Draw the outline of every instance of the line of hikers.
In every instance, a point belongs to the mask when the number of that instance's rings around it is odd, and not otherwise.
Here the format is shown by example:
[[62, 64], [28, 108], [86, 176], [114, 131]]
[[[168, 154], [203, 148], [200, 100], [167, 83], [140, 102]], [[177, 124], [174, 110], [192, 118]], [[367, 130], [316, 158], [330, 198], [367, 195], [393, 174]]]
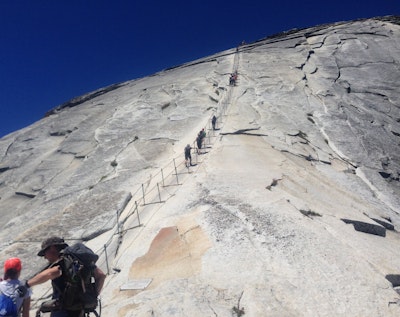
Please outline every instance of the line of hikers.
[[[204, 128], [200, 130], [196, 138], [197, 152], [197, 154], [201, 154], [201, 149], [203, 148], [204, 142], [206, 135]], [[188, 167], [192, 166], [192, 160], [191, 153], [192, 147], [188, 143], [184, 149], [185, 162], [185, 166]], [[211, 120], [213, 130], [216, 130], [216, 126], [217, 118], [214, 114]]]
[[[206, 136], [206, 133], [203, 128], [198, 134], [196, 138], [197, 152], [197, 154], [201, 154], [200, 150], [203, 146], [204, 140]], [[187, 167], [192, 166], [192, 160], [191, 153], [192, 147], [188, 143], [184, 149], [185, 163], [186, 168]], [[231, 74], [229, 80], [229, 85], [231, 86], [235, 86], [238, 78], [238, 72], [236, 71], [232, 73]], [[212, 126], [212, 128], [215, 132], [216, 128], [216, 126], [217, 118], [214, 114], [211, 120]], [[244, 40], [243, 43], [245, 43]]]
[[77, 243], [70, 246], [60, 237], [53, 236], [43, 241], [41, 248], [37, 255], [44, 258], [48, 261], [48, 265], [40, 272], [28, 280], [23, 281], [19, 280], [22, 268], [21, 260], [15, 257], [7, 259], [4, 264], [4, 277], [0, 283], [0, 316], [18, 317], [16, 316], [29, 317], [30, 305], [33, 286], [41, 284], [51, 280], [53, 292], [52, 299], [41, 304], [41, 305], [35, 316], [40, 317], [42, 313], [50, 312], [50, 317], [82, 317], [89, 316], [89, 312], [99, 317], [99, 315], [96, 310], [98, 303], [98, 296], [103, 287], [106, 276], [101, 269], [97, 267], [95, 263], [99, 257], [93, 251], [81, 243]]
[[229, 85], [231, 86], [235, 86], [238, 78], [238, 74], [236, 70], [235, 72], [230, 75], [229, 81]]
[[[4, 276], [0, 281], [0, 317], [29, 317], [32, 292], [31, 287], [52, 280], [52, 299], [42, 303], [35, 316], [40, 317], [42, 313], [50, 312], [50, 317], [85, 317], [92, 313], [99, 317], [96, 310], [98, 303], [98, 297], [103, 287], [106, 276], [102, 270], [95, 265], [99, 256], [80, 242], [70, 246], [60, 237], [54, 236], [44, 240], [37, 255], [46, 259], [49, 263], [43, 270], [28, 280], [23, 281], [19, 280], [22, 269], [22, 264], [19, 258], [13, 257], [6, 260], [4, 264]], [[199, 154], [203, 146], [206, 133], [203, 127], [196, 137], [197, 153]], [[188, 143], [184, 150], [186, 167], [192, 166], [191, 147]], [[230, 75], [229, 85], [235, 85], [238, 77], [237, 71]], [[216, 130], [217, 118], [214, 114], [211, 121], [213, 130]]]

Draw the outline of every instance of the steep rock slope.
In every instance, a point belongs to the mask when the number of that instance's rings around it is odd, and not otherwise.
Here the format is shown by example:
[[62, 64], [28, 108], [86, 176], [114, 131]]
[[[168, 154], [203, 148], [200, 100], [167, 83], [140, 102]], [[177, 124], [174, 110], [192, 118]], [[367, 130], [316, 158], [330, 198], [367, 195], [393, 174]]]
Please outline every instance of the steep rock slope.
[[[399, 102], [400, 28], [396, 16], [327, 25], [284, 33], [158, 73], [153, 76], [112, 86], [76, 99], [49, 112], [47, 118], [1, 139], [0, 210], [2, 217], [2, 256], [18, 253], [27, 263], [26, 270], [31, 273], [41, 265], [32, 251], [44, 237], [55, 232], [70, 240], [83, 239], [97, 251], [102, 250], [99, 264], [109, 275], [102, 295], [103, 316], [397, 316], [400, 310], [396, 288], [399, 284], [399, 171], [400, 115]], [[183, 146], [192, 142], [202, 126], [207, 129], [206, 147], [200, 155], [193, 154], [194, 166], [187, 169], [183, 166]], [[209, 130], [209, 119], [214, 112], [218, 117], [218, 131]], [[228, 86], [229, 74], [235, 71], [239, 74], [236, 86]], [[35, 300], [47, 289], [35, 288]]]
[[[89, 240], [116, 225], [116, 214], [122, 210], [131, 197], [131, 190], [143, 183], [153, 172], [164, 164], [163, 158], [170, 160], [173, 155], [173, 146], [176, 141], [184, 139], [193, 127], [199, 125], [216, 105], [226, 88], [218, 86], [218, 82], [231, 70], [231, 56], [219, 61], [214, 57], [199, 64], [160, 73], [150, 77], [120, 84], [113, 90], [106, 88], [104, 93], [92, 93], [55, 108], [47, 117], [31, 126], [2, 138], [0, 144], [2, 157], [1, 168], [0, 208], [3, 246], [11, 245], [11, 249], [29, 249], [32, 243], [40, 241], [47, 232], [43, 229], [47, 227], [67, 238]], [[31, 257], [31, 252], [21, 252], [22, 259]]]

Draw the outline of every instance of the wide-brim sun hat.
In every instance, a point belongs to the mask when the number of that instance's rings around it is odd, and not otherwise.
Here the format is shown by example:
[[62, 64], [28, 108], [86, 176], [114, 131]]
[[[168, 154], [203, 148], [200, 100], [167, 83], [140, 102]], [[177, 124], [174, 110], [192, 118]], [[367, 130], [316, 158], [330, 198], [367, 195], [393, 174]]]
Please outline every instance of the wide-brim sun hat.
[[41, 249], [37, 254], [39, 256], [44, 256], [46, 250], [50, 247], [54, 245], [55, 246], [61, 246], [61, 248], [65, 248], [69, 246], [68, 245], [67, 242], [66, 244], [63, 238], [58, 237], [54, 236], [49, 238], [42, 242]]

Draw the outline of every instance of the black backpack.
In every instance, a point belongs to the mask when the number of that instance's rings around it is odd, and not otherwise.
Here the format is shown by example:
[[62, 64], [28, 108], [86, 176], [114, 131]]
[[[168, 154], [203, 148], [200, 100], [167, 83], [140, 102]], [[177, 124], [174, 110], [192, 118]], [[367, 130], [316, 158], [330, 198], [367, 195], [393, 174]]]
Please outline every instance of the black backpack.
[[77, 243], [62, 250], [62, 260], [60, 261], [60, 265], [65, 283], [65, 289], [60, 292], [60, 308], [64, 310], [92, 312], [97, 308], [98, 302], [98, 293], [97, 295], [94, 273], [96, 266], [95, 264], [98, 259], [98, 255], [93, 252], [92, 250], [81, 243]]

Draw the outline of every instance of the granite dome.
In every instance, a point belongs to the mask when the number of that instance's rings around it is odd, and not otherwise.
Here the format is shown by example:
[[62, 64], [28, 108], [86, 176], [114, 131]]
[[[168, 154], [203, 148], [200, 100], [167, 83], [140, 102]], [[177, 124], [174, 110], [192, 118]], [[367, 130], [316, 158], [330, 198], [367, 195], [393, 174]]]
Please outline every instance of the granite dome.
[[[400, 28], [398, 16], [343, 22], [284, 32], [142, 78], [99, 89], [50, 110], [42, 120], [0, 139], [0, 172], [1, 256], [19, 256], [24, 262], [24, 274], [32, 274], [44, 264], [36, 255], [42, 240], [57, 233], [68, 241], [83, 240], [100, 254], [99, 266], [109, 273], [102, 296], [104, 316], [306, 316], [398, 316], [400, 311], [398, 288], [400, 284], [399, 237], [400, 221]], [[202, 127], [207, 131], [206, 146], [201, 154], [192, 153], [195, 165], [187, 170], [183, 163], [183, 148], [192, 143]], [[49, 286], [34, 288], [35, 300], [41, 297]], [[229, 75], [237, 70], [238, 80], [235, 86], [229, 86]], [[211, 116], [218, 116], [216, 131], [211, 129]]]

